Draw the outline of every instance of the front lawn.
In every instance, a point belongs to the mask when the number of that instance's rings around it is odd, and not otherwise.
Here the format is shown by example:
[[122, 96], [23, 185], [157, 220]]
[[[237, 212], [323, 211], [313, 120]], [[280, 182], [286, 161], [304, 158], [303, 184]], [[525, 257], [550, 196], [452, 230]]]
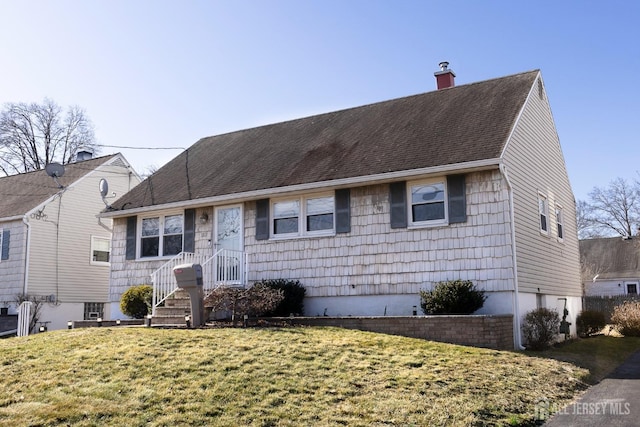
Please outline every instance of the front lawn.
[[167, 426], [192, 425], [221, 426], [312, 426], [335, 425], [359, 426], [496, 425], [535, 425], [535, 405], [541, 398], [560, 408], [585, 388], [591, 372], [575, 364], [521, 353], [451, 345], [395, 336], [334, 328], [294, 328], [166, 330], [151, 328], [91, 328], [49, 332], [28, 337], [3, 340], [0, 355], [0, 426], [58, 425]]

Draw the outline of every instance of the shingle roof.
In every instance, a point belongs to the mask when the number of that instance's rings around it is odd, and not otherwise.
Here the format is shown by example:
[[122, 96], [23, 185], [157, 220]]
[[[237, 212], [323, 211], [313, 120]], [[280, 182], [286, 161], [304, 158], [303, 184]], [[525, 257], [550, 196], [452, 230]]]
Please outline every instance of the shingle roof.
[[372, 175], [489, 159], [499, 158], [515, 120], [538, 74], [537, 70], [515, 75], [426, 93], [290, 121], [203, 138], [113, 204], [114, 209], [129, 209], [280, 187]]
[[636, 237], [632, 239], [624, 239], [618, 237], [614, 238], [604, 238], [581, 240], [579, 243], [580, 253], [582, 261], [594, 274], [598, 274], [598, 279], [607, 279], [636, 278], [640, 277], [640, 238]]
[[[32, 172], [14, 175], [0, 178], [0, 219], [22, 215], [26, 213], [57, 193], [60, 189], [53, 179], [43, 169]], [[65, 165], [64, 175], [58, 179], [61, 185], [68, 186], [100, 165], [108, 161], [117, 155], [110, 155]]]

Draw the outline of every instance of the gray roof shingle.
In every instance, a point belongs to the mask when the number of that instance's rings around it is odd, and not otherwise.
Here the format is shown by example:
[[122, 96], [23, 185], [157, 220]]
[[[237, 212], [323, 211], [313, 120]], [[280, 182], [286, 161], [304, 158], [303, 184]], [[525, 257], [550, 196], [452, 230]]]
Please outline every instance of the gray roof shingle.
[[[23, 215], [57, 193], [60, 189], [53, 179], [43, 169], [32, 172], [14, 175], [0, 178], [0, 219]], [[64, 186], [68, 186], [96, 168], [100, 165], [108, 161], [116, 155], [110, 155], [65, 165], [65, 174], [57, 180]]]
[[535, 70], [519, 74], [299, 119], [203, 138], [113, 204], [114, 209], [130, 209], [273, 188], [454, 164], [488, 159], [499, 158], [515, 120], [539, 72]]
[[581, 261], [594, 275], [597, 274], [599, 279], [607, 279], [640, 278], [640, 241], [638, 237], [631, 239], [623, 239], [619, 237], [613, 238], [603, 238], [580, 240], [579, 244]]

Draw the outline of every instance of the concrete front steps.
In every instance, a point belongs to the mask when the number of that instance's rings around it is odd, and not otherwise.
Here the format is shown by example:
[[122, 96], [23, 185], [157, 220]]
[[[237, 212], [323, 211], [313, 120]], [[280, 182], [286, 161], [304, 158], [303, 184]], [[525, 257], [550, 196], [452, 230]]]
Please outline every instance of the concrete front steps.
[[180, 289], [164, 301], [164, 306], [157, 307], [155, 315], [152, 320], [152, 325], [180, 326], [184, 327], [186, 326], [185, 315], [191, 315], [190, 297], [186, 291]]

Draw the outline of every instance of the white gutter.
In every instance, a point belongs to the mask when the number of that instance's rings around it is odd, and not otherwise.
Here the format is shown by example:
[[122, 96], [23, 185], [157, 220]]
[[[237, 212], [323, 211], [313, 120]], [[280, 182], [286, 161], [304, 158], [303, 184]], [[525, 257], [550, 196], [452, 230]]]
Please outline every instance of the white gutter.
[[405, 170], [371, 175], [300, 184], [281, 187], [264, 189], [191, 200], [182, 201], [123, 210], [106, 211], [98, 215], [103, 218], [123, 217], [140, 213], [176, 208], [199, 207], [225, 203], [236, 203], [247, 200], [253, 200], [288, 193], [363, 185], [370, 185], [387, 182], [394, 180], [425, 175], [433, 175], [453, 172], [466, 173], [497, 168], [502, 159], [485, 159], [476, 161], [409, 170]]
[[512, 299], [514, 314], [514, 347], [519, 350], [523, 350], [527, 349], [522, 345], [522, 340], [520, 326], [519, 305], [518, 296], [519, 292], [516, 247], [515, 221], [515, 217], [513, 193], [513, 189], [507, 172], [507, 168], [505, 164], [501, 162], [500, 167], [500, 171], [504, 177], [509, 190], [509, 204], [511, 227], [511, 237], [514, 279], [514, 287]]
[[23, 294], [27, 295], [28, 289], [29, 262], [30, 249], [31, 227], [26, 215], [22, 217], [23, 222], [26, 226], [26, 242], [24, 256], [25, 256], [24, 271], [24, 277]]

